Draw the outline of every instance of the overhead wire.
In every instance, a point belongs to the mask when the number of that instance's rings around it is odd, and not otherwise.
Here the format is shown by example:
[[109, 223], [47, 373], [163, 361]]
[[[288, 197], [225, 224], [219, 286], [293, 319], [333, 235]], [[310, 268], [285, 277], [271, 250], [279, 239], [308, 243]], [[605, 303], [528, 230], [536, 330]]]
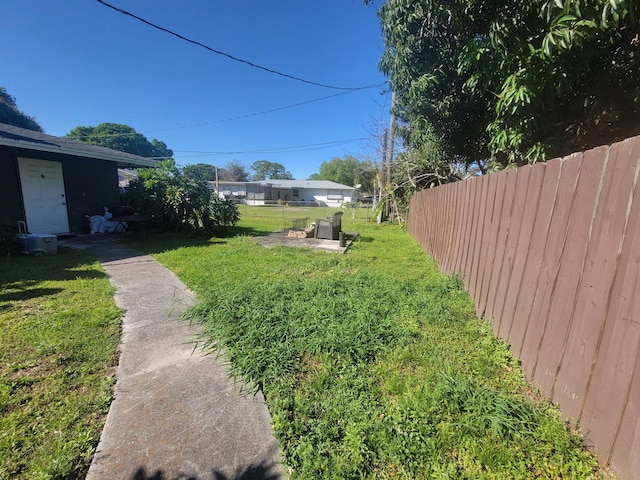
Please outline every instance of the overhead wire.
[[117, 12], [135, 19], [149, 26], [169, 34], [187, 42], [203, 48], [211, 52], [225, 57], [237, 62], [242, 63], [261, 70], [297, 81], [308, 84], [325, 88], [337, 90], [359, 90], [367, 88], [373, 88], [373, 86], [353, 87], [344, 87], [326, 84], [305, 79], [257, 64], [252, 62], [232, 55], [213, 48], [207, 45], [192, 39], [186, 37], [171, 30], [153, 23], [139, 16], [110, 4], [103, 0], [95, 0], [99, 3]]
[[375, 88], [383, 86], [386, 82], [378, 84], [359, 88], [310, 100], [288, 105], [257, 112], [239, 115], [211, 121], [188, 125], [160, 129], [150, 130], [150, 132], [156, 132], [174, 130], [186, 128], [190, 128], [207, 125], [208, 125], [257, 116], [284, 110], [301, 106], [317, 102], [369, 88]]
[[[179, 126], [148, 130], [147, 133], [168, 131], [182, 129], [191, 128], [220, 123], [272, 113], [313, 103], [341, 96], [368, 88], [379, 87], [383, 86], [386, 82], [361, 88], [338, 93], [301, 102], [296, 103], [252, 113], [245, 114], [228, 117], [211, 121]], [[101, 138], [108, 138], [134, 135], [131, 133], [115, 133], [113, 134], [101, 135]], [[74, 139], [87, 138], [94, 136], [94, 135], [73, 136]], [[138, 135], [142, 132], [136, 132]]]
[[312, 150], [326, 148], [359, 141], [367, 140], [369, 137], [358, 138], [319, 143], [298, 145], [294, 146], [280, 147], [269, 149], [264, 149], [240, 151], [201, 151], [179, 150], [175, 150], [174, 153], [192, 153], [195, 155], [180, 155], [181, 158], [208, 156], [235, 155], [247, 155], [268, 153], [285, 152], [287, 153]]

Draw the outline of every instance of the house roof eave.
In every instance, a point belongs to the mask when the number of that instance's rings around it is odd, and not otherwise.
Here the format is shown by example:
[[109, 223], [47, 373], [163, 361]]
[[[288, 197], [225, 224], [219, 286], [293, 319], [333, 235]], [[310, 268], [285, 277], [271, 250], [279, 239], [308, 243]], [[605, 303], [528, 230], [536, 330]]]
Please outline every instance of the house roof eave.
[[114, 162], [119, 166], [154, 167], [159, 161], [154, 158], [149, 158], [104, 147], [80, 142], [76, 140], [63, 137], [58, 137], [8, 124], [0, 123], [0, 147], [6, 147], [29, 151], [53, 153], [90, 159], [96, 159]]
[[157, 165], [157, 159], [147, 159], [143, 157], [135, 158], [124, 155], [112, 154], [104, 152], [95, 152], [81, 151], [67, 147], [49, 144], [41, 144], [27, 141], [5, 138], [0, 138], [0, 145], [4, 146], [17, 148], [76, 156], [88, 158], [92, 158], [110, 161], [117, 162], [119, 166], [130, 166], [128, 165], [139, 166], [152, 167]]

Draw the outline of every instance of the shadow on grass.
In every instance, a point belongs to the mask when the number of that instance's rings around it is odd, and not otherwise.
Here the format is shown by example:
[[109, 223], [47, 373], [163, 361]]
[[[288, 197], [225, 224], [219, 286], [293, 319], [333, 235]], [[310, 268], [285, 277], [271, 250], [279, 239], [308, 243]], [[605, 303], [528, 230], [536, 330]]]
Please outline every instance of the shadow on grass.
[[17, 254], [0, 260], [0, 284], [2, 288], [0, 292], [0, 309], [7, 306], [2, 303], [26, 300], [33, 298], [56, 294], [62, 290], [59, 288], [42, 287], [42, 283], [49, 281], [59, 281], [80, 279], [92, 279], [105, 278], [105, 273], [96, 269], [87, 268], [87, 264], [95, 263], [95, 258], [84, 253], [61, 247], [57, 255], [34, 256]]
[[[214, 480], [279, 480], [282, 476], [276, 472], [277, 470], [274, 465], [268, 462], [264, 462], [254, 465], [249, 465], [237, 471], [233, 474], [229, 475], [213, 468], [211, 478]], [[144, 467], [140, 467], [131, 478], [131, 480], [172, 480], [175, 478], [182, 480], [205, 480], [199, 477], [191, 475], [181, 474], [177, 477], [171, 477], [162, 470], [157, 470], [147, 473]]]
[[251, 227], [235, 227], [232, 229], [230, 229], [228, 237], [241, 236], [259, 236], [266, 235], [271, 233], [275, 230], [267, 229], [267, 228], [262, 229], [258, 229]]
[[217, 237], [207, 238], [190, 236], [178, 233], [158, 233], [153, 235], [149, 235], [144, 238], [130, 238], [123, 242], [123, 245], [147, 254], [151, 255], [167, 251], [185, 247], [196, 247], [220, 244], [227, 244], [226, 237]]
[[55, 294], [60, 292], [64, 289], [58, 288], [27, 288], [16, 291], [0, 294], [0, 310], [4, 309], [3, 308], [2, 303], [6, 302], [19, 301], [23, 301], [38, 297], [42, 297]]
[[374, 239], [371, 237], [360, 235], [358, 237], [358, 242], [366, 243], [370, 243], [374, 242]]
[[138, 249], [148, 254], [153, 254], [184, 247], [195, 247], [226, 244], [228, 239], [240, 236], [246, 236], [255, 237], [272, 233], [272, 231], [267, 229], [258, 229], [251, 227], [239, 227], [237, 226], [228, 228], [219, 232], [215, 236], [209, 237], [204, 237], [188, 235], [183, 233], [177, 233], [161, 232], [147, 233], [144, 237], [140, 236], [134, 236], [125, 240], [125, 245]]

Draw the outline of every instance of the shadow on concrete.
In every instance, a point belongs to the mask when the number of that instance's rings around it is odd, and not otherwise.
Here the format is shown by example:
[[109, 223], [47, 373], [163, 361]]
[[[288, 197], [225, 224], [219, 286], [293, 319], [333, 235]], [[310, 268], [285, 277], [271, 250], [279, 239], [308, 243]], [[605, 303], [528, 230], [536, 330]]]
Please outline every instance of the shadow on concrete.
[[203, 237], [186, 235], [182, 233], [159, 232], [152, 235], [142, 236], [128, 233], [120, 234], [104, 234], [101, 239], [99, 235], [90, 236], [88, 235], [83, 239], [74, 239], [69, 242], [70, 246], [79, 245], [78, 248], [86, 248], [91, 249], [101, 245], [110, 245], [115, 246], [119, 244], [123, 247], [139, 250], [151, 255], [168, 251], [184, 247], [195, 247], [227, 244], [227, 237]]
[[[106, 234], [95, 234], [77, 235], [72, 238], [58, 241], [59, 252], [61, 247], [68, 247], [75, 249], [83, 250], [95, 257], [97, 252], [103, 255], [108, 256], [110, 261], [142, 256], [143, 254], [126, 247], [122, 242], [126, 235], [104, 233]], [[104, 261], [101, 256], [100, 260]]]

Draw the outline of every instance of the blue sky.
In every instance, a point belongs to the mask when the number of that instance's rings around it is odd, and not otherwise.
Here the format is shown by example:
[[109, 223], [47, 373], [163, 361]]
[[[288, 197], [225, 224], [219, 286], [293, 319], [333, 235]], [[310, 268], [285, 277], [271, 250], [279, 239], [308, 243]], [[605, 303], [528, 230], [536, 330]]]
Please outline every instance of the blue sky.
[[[220, 56], [128, 17], [92, 0], [20, 0], [3, 9], [0, 19], [0, 83], [14, 96], [21, 111], [36, 118], [48, 134], [63, 136], [78, 125], [94, 126], [105, 121], [130, 125], [150, 139], [163, 140], [173, 151], [178, 164], [208, 163], [221, 166], [234, 159], [247, 167], [259, 158], [283, 164], [298, 180], [318, 171], [320, 162], [350, 154], [362, 159], [377, 160], [376, 134], [388, 120], [390, 96], [387, 86], [350, 92], [320, 87], [278, 76]], [[251, 0], [104, 0], [113, 5], [212, 48], [268, 68], [311, 81], [341, 87], [359, 87], [384, 83], [386, 79], [377, 69], [383, 46], [376, 10], [379, 4], [365, 7], [361, 0], [278, 0], [270, 2]], [[292, 108], [258, 115], [254, 114], [342, 93], [344, 94]]]

